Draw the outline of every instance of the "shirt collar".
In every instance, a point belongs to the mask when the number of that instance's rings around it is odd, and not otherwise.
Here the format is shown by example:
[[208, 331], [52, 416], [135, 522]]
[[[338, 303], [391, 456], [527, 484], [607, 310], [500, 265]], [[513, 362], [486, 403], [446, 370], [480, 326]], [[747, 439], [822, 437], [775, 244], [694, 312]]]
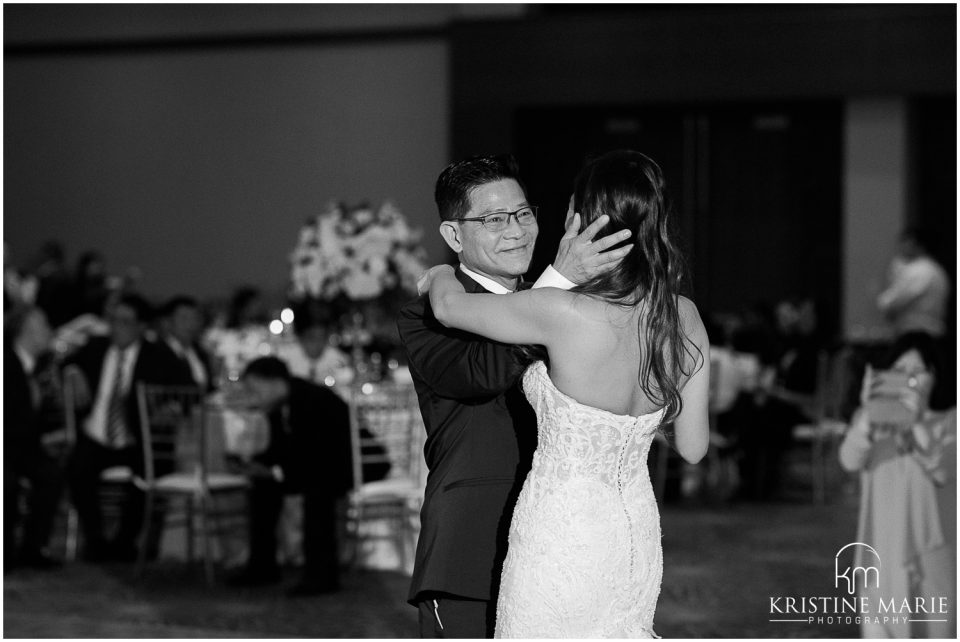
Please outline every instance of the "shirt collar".
[[511, 293], [514, 291], [507, 288], [501, 284], [486, 276], [480, 274], [468, 268], [461, 262], [459, 268], [460, 267], [461, 271], [490, 292], [496, 294], [504, 294]]
[[27, 375], [31, 375], [36, 365], [36, 358], [19, 345], [15, 344], [12, 348], [19, 359], [23, 367], [24, 371]]
[[118, 362], [121, 366], [125, 366], [130, 363], [135, 362], [140, 350], [141, 342], [137, 341], [122, 349], [115, 345], [111, 345], [110, 349], [114, 351], [117, 356]]
[[188, 351], [188, 347], [183, 345], [179, 340], [171, 335], [166, 336], [166, 342], [169, 347], [174, 351], [174, 353], [181, 357], [184, 357]]

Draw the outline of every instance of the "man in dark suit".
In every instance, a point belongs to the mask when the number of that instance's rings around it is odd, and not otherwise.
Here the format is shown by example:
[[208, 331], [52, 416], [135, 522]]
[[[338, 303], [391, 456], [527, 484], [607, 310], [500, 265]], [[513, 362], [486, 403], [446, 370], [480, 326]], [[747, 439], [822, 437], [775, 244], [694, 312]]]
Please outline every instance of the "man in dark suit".
[[211, 390], [214, 386], [210, 357], [200, 344], [200, 337], [203, 330], [203, 316], [198, 303], [194, 298], [184, 295], [179, 295], [170, 299], [162, 308], [160, 318], [163, 344], [168, 347], [181, 364], [187, 377], [203, 390]]
[[[507, 534], [515, 501], [527, 473], [536, 444], [536, 418], [516, 383], [526, 364], [519, 349], [461, 331], [445, 328], [435, 318], [425, 295], [404, 306], [398, 318], [398, 328], [407, 353], [427, 433], [425, 452], [429, 473], [421, 517], [421, 529], [408, 601], [419, 609], [421, 637], [492, 638], [501, 568], [507, 549]], [[468, 292], [506, 293], [517, 289], [530, 263], [538, 231], [536, 209], [528, 203], [512, 156], [477, 157], [451, 164], [439, 176], [434, 194], [441, 219], [440, 233], [461, 262], [456, 276]], [[579, 219], [568, 211], [568, 225], [556, 259], [534, 286], [573, 287], [565, 273], [581, 281], [618, 261], [626, 251], [601, 252], [624, 238], [622, 231], [591, 244], [605, 220], [576, 235]]]
[[127, 294], [119, 298], [109, 311], [110, 336], [93, 338], [68, 359], [64, 368], [64, 377], [69, 379], [74, 387], [77, 404], [77, 440], [68, 467], [68, 479], [85, 541], [84, 556], [88, 561], [132, 561], [137, 557], [136, 541], [142, 524], [144, 505], [143, 493], [131, 485], [123, 507], [119, 531], [114, 540], [108, 544], [103, 533], [99, 497], [100, 473], [108, 467], [125, 466], [140, 474], [143, 470], [142, 441], [143, 437], [136, 400], [136, 386], [141, 383], [168, 385], [189, 385], [182, 367], [167, 349], [142, 338], [150, 312], [148, 304], [139, 295]]
[[231, 581], [236, 585], [253, 586], [277, 582], [282, 578], [277, 562], [277, 527], [285, 495], [302, 493], [304, 501], [303, 514], [303, 546], [304, 566], [302, 578], [288, 593], [292, 596], [312, 595], [336, 591], [339, 587], [339, 567], [336, 536], [337, 502], [352, 486], [349, 410], [347, 404], [329, 389], [291, 376], [284, 362], [274, 356], [253, 360], [246, 368], [242, 378], [252, 404], [266, 413], [270, 424], [270, 440], [268, 448], [248, 462], [238, 465], [250, 478], [249, 503], [249, 556], [245, 571]]
[[[63, 474], [60, 462], [43, 444], [43, 436], [48, 427], [43, 410], [44, 396], [38, 374], [40, 361], [48, 352], [51, 334], [44, 312], [36, 307], [25, 306], [9, 313], [5, 319], [3, 428], [4, 446], [4, 565], [6, 570], [15, 565], [37, 568], [51, 568], [59, 566], [59, 561], [52, 558], [45, 552], [62, 488]], [[16, 530], [21, 521], [20, 511], [21, 480], [29, 480], [28, 510], [19, 547], [16, 541]]]

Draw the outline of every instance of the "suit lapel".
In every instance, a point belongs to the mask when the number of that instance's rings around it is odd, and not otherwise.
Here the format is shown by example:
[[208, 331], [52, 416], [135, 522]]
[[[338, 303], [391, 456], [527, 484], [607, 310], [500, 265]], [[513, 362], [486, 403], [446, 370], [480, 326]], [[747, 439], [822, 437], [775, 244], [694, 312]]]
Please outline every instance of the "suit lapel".
[[[472, 278], [466, 274], [458, 267], [455, 270], [455, 276], [464, 287], [467, 293], [490, 293], [489, 291]], [[520, 280], [518, 284], [518, 291], [531, 288], [532, 287], [532, 283]]]
[[466, 274], [458, 267], [455, 269], [455, 276], [464, 287], [466, 292], [471, 293], [488, 293], [488, 291], [472, 278]]

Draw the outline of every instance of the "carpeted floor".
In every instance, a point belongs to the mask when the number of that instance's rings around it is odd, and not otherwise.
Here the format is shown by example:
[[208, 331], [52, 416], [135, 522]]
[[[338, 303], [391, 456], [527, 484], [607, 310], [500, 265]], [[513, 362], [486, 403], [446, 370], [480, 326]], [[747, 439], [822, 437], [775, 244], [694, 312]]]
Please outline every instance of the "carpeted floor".
[[[4, 578], [4, 636], [20, 638], [228, 638], [233, 637], [400, 638], [417, 636], [416, 611], [403, 602], [409, 578], [399, 573], [355, 571], [346, 574], [344, 590], [332, 596], [294, 599], [284, 597], [283, 589], [296, 579], [293, 570], [284, 585], [259, 589], [236, 589], [222, 585], [206, 588], [199, 568], [188, 569], [182, 564], [166, 561], [153, 565], [140, 583], [133, 581], [130, 566], [74, 563], [56, 572], [17, 571]], [[705, 506], [669, 504], [661, 511], [665, 570], [656, 619], [656, 631], [664, 637], [703, 638], [857, 637], [857, 625], [770, 622], [770, 598], [777, 596], [835, 595], [833, 557], [838, 549], [855, 538], [856, 500], [848, 494], [825, 506], [813, 506], [798, 499], [777, 503], [750, 503]]]

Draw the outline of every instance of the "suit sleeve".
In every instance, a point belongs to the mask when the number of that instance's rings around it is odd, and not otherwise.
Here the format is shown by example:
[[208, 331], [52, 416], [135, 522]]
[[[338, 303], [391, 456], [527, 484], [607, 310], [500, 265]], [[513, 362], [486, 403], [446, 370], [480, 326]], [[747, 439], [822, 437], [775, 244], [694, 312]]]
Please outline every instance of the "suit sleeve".
[[510, 388], [521, 374], [523, 366], [518, 350], [513, 346], [491, 341], [473, 334], [445, 327], [436, 320], [425, 297], [421, 297], [403, 309], [398, 318], [398, 329], [412, 369], [438, 396], [454, 399], [467, 399], [494, 396]]

